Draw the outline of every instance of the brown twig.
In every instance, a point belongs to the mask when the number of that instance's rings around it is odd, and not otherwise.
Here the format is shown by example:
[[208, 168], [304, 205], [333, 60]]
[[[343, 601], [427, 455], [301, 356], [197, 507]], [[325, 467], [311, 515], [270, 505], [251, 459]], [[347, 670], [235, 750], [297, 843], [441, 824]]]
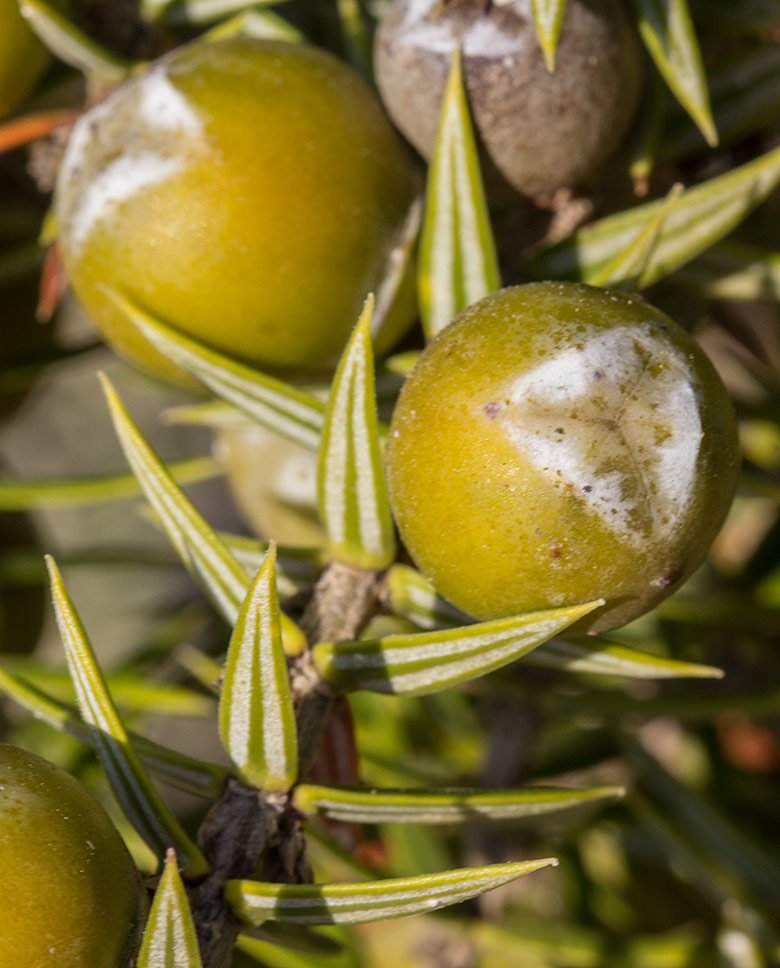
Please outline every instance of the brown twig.
[[223, 896], [224, 883], [230, 879], [248, 877], [253, 873], [260, 857], [267, 850], [278, 828], [279, 805], [263, 801], [258, 791], [248, 789], [232, 778], [227, 784], [223, 795], [206, 817], [199, 832], [199, 846], [210, 863], [210, 871], [204, 881], [190, 891], [190, 901], [197, 930], [204, 968], [225, 968], [230, 964], [240, 925]]
[[380, 585], [380, 574], [335, 561], [329, 564], [322, 574], [315, 587], [314, 594], [303, 616], [301, 624], [309, 642], [334, 642], [347, 641], [355, 638], [376, 609]]

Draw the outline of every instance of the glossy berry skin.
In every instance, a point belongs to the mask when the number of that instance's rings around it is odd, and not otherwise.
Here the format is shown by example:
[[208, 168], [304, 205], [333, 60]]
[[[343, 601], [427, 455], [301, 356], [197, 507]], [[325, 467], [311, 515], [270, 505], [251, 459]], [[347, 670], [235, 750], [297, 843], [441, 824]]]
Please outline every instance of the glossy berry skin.
[[21, 15], [17, 0], [0, 0], [0, 120], [14, 111], [25, 99], [48, 64], [50, 59], [49, 53]]
[[582, 626], [593, 633], [617, 627], [644, 613], [676, 589], [700, 565], [730, 506], [738, 474], [738, 450], [733, 409], [718, 375], [696, 343], [669, 318], [637, 297], [572, 283], [537, 283], [500, 290], [467, 309], [425, 350], [403, 389], [392, 420], [387, 452], [390, 497], [400, 533], [414, 561], [446, 598], [475, 617], [485, 619], [605, 598], [607, 604]]
[[[84, 116], [76, 126], [65, 156], [55, 195], [62, 254], [75, 292], [106, 339], [139, 366], [161, 376], [180, 378], [182, 373], [139, 337], [107, 300], [104, 287], [119, 287], [157, 317], [232, 357], [287, 376], [333, 368], [369, 291], [379, 291], [389, 259], [401, 237], [417, 190], [414, 163], [372, 91], [355, 72], [325, 52], [311, 46], [242, 38], [180, 47]], [[387, 348], [413, 318], [410, 299], [386, 323], [377, 349]]]
[[74, 777], [39, 757], [12, 746], [2, 745], [0, 749], [0, 866], [3, 872], [4, 894], [0, 933], [0, 968], [127, 968], [136, 943], [142, 911], [140, 881], [127, 850], [104, 810]]
[[639, 95], [641, 57], [636, 36], [621, 0], [568, 0], [556, 53], [555, 70], [549, 73], [534, 27], [530, 0], [488, 5], [482, 0], [450, 0], [444, 8], [439, 0], [394, 0], [382, 21], [375, 39], [375, 70], [382, 98], [398, 127], [428, 160], [433, 150], [443, 94], [453, 50], [461, 45], [464, 76], [474, 122], [484, 149], [485, 178], [492, 196], [507, 194], [506, 185], [527, 196], [536, 196], [584, 182], [621, 141], [631, 120]]

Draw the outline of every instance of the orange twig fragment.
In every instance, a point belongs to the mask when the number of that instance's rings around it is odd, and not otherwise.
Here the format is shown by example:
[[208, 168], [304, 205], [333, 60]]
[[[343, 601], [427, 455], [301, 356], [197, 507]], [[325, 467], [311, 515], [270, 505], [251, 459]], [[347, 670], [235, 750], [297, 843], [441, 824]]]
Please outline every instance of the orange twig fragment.
[[22, 116], [6, 122], [0, 126], [0, 154], [47, 136], [59, 128], [72, 125], [78, 116], [79, 111], [68, 109], [61, 109]]
[[60, 252], [55, 242], [47, 251], [40, 280], [38, 304], [36, 310], [36, 319], [42, 323], [50, 322], [67, 288], [67, 280]]

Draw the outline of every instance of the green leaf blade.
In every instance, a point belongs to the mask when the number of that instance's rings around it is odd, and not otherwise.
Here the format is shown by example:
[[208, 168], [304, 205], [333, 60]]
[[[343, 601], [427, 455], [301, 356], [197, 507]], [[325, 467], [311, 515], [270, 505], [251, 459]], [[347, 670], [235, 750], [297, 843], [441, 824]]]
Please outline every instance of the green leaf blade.
[[547, 866], [553, 866], [558, 863], [554, 858], [447, 871], [442, 873], [412, 877], [330, 885], [284, 885], [243, 880], [227, 881], [225, 896], [238, 917], [247, 924], [258, 925], [270, 919], [299, 924], [358, 924], [427, 912], [472, 898]]
[[53, 559], [48, 556], [47, 561], [57, 622], [77, 695], [79, 709], [92, 734], [93, 743], [116, 796], [128, 818], [145, 842], [161, 857], [171, 845], [186, 859], [187, 870], [194, 875], [205, 873], [208, 864], [158, 795], [131, 744], [126, 730], [118, 714], [86, 634], [68, 596], [59, 571]]
[[576, 807], [588, 802], [624, 795], [621, 787], [596, 787], [588, 789], [532, 788], [513, 790], [457, 790], [453, 791], [397, 790], [374, 790], [306, 784], [296, 787], [294, 800], [296, 808], [306, 815], [318, 813], [332, 820], [361, 823], [404, 823], [433, 824], [471, 823], [478, 819], [501, 821], [518, 819]]
[[[724, 59], [721, 63], [715, 63], [709, 73], [709, 81], [712, 98], [713, 115], [718, 131], [721, 145], [729, 144], [759, 131], [772, 123], [780, 108], [780, 50], [776, 43], [771, 45], [750, 45], [737, 57]], [[701, 153], [704, 147], [701, 132], [682, 111], [674, 111], [670, 115], [661, 150], [664, 158], [674, 160]]]
[[429, 171], [419, 259], [418, 292], [424, 331], [430, 340], [467, 306], [500, 287], [500, 275], [463, 80], [460, 50], [455, 50], [442, 105], [438, 132]]
[[[647, 679], [654, 678], [720, 678], [723, 673], [717, 668], [680, 661], [645, 653], [627, 646], [599, 639], [565, 640], [554, 638], [541, 644], [525, 655], [523, 661], [531, 665], [547, 668], [558, 668], [573, 672]], [[423, 629], [451, 629], [462, 625], [470, 619], [436, 593], [432, 585], [416, 570], [404, 565], [395, 565], [387, 572], [386, 585], [391, 607], [395, 613], [408, 619]]]
[[676, 184], [668, 193], [662, 205], [658, 207], [652, 218], [632, 243], [625, 251], [620, 253], [610, 262], [599, 270], [589, 281], [591, 285], [615, 288], [633, 292], [640, 290], [646, 286], [651, 260], [664, 223], [683, 191], [681, 184]]
[[43, 0], [20, 0], [20, 11], [46, 46], [62, 61], [89, 76], [93, 76], [115, 83], [122, 83], [132, 68], [132, 63], [118, 57], [99, 44], [78, 28], [56, 8]]
[[371, 41], [364, 13], [358, 0], [337, 0], [336, 6], [341, 26], [341, 31], [348, 60], [352, 66], [367, 78], [372, 78], [372, 64]]
[[[101, 379], [117, 435], [126, 457], [146, 496], [183, 563], [208, 595], [231, 627], [235, 622], [249, 582], [247, 573], [216, 533], [207, 523], [177, 486], [168, 471], [133, 422], [109, 380], [102, 374]], [[283, 632], [289, 648], [293, 649], [304, 640], [304, 635], [285, 614], [282, 618]]]
[[241, 411], [233, 405], [218, 399], [213, 399], [202, 403], [184, 404], [167, 408], [161, 412], [160, 418], [163, 423], [170, 425], [178, 424], [207, 427], [214, 429], [251, 426], [253, 422]]
[[[135, 475], [111, 475], [113, 476], [68, 479], [50, 478], [41, 478], [18, 480], [0, 478], [0, 511], [28, 510], [36, 508], [75, 507], [122, 499], [139, 495], [142, 490]], [[169, 470], [175, 481], [181, 485], [213, 478], [224, 472], [212, 457], [199, 457], [169, 464]]]
[[548, 71], [553, 72], [555, 68], [555, 52], [566, 6], [566, 0], [531, 0], [532, 12], [536, 31], [545, 59]]
[[543, 611], [446, 630], [385, 636], [379, 639], [337, 643], [320, 643], [313, 648], [313, 658], [323, 678], [336, 688], [346, 691], [364, 690], [405, 695], [425, 695], [488, 673], [520, 658], [601, 605], [603, 600], [579, 605]]
[[[323, 564], [323, 554], [319, 548], [291, 547], [279, 546], [277, 550], [276, 579], [278, 592], [283, 596], [294, 594], [315, 582]], [[261, 540], [220, 531], [219, 535], [234, 556], [249, 574], [255, 574], [262, 564], [269, 547]]]
[[345, 349], [333, 380], [327, 407], [319, 455], [317, 489], [319, 514], [328, 538], [328, 550], [338, 560], [364, 568], [384, 568], [393, 560], [395, 553], [395, 538], [383, 468], [376, 407], [373, 359], [370, 330], [374, 298], [369, 296], [353, 333]]
[[243, 780], [250, 786], [273, 792], [287, 792], [295, 781], [298, 771], [296, 726], [286, 662], [282, 645], [275, 577], [276, 548], [272, 543], [264, 562], [252, 583], [239, 613], [228, 651], [219, 710], [219, 725], [222, 742]]
[[324, 416], [324, 405], [310, 394], [234, 360], [177, 331], [145, 311], [133, 301], [115, 290], [106, 289], [106, 294], [125, 317], [161, 353], [188, 372], [223, 400], [233, 405], [256, 422], [311, 450], [317, 450]]
[[712, 116], [706, 76], [694, 27], [686, 0], [631, 0], [635, 11], [641, 36], [659, 71], [676, 97], [692, 118], [711, 147], [718, 145], [718, 136]]
[[[128, 732], [129, 740], [145, 766], [171, 785], [186, 792], [210, 799], [216, 799], [220, 794], [228, 774], [226, 768], [218, 764], [202, 761], [170, 749], [132, 732]], [[94, 747], [93, 733], [74, 708], [0, 667], [0, 692], [11, 698], [37, 718], [56, 730], [68, 733], [86, 745]]]
[[403, 564], [395, 564], [386, 572], [385, 585], [391, 608], [394, 613], [408, 619], [421, 628], [427, 630], [451, 628], [467, 624], [472, 619], [438, 594], [432, 584], [419, 572], [415, 569]]
[[[313, 584], [316, 580], [324, 564], [324, 557], [321, 549], [292, 546], [282, 546], [277, 548], [277, 561], [276, 574], [278, 591], [283, 597], [292, 595]], [[268, 545], [259, 539], [230, 532], [220, 531], [216, 534], [249, 576], [254, 576], [266, 557]], [[161, 526], [159, 517], [148, 507], [139, 508], [140, 516], [148, 520], [153, 524]]]
[[[348, 953], [346, 929], [336, 927], [310, 928], [273, 921], [268, 921], [260, 926], [245, 927], [236, 943], [239, 949], [254, 957], [269, 968], [324, 968], [324, 963], [331, 968], [359, 968]], [[344, 965], [345, 955], [348, 965]], [[277, 959], [283, 963], [277, 965]]]
[[204, 34], [201, 39], [210, 42], [235, 37], [249, 37], [259, 39], [279, 40], [290, 43], [305, 43], [305, 35], [291, 23], [273, 12], [252, 7], [239, 13], [227, 20], [219, 23]]
[[639, 118], [629, 142], [629, 174], [633, 185], [634, 193], [637, 197], [644, 197], [648, 194], [651, 178], [656, 164], [664, 133], [667, 98], [665, 85], [659, 76], [655, 74], [640, 110]]
[[723, 678], [723, 671], [715, 667], [690, 663], [649, 654], [629, 647], [606, 641], [569, 640], [555, 639], [534, 652], [527, 661], [541, 667], [560, 668], [575, 672], [643, 679], [700, 678]]
[[752, 301], [773, 303], [780, 302], [780, 252], [771, 251], [729, 239], [717, 244], [693, 262], [684, 267], [671, 281], [686, 287], [696, 287], [710, 298], [741, 301]]
[[[723, 238], [761, 203], [780, 182], [780, 149], [775, 149], [748, 163], [684, 191], [667, 213], [643, 274], [643, 283], [648, 286], [677, 270]], [[574, 278], [589, 283], [610, 263], [635, 242], [668, 201], [661, 199], [606, 217], [579, 230], [567, 240], [540, 252], [532, 258], [529, 267], [535, 276], [546, 278]]]
[[285, 0], [144, 0], [142, 6], [146, 17], [151, 20], [162, 18], [163, 23], [178, 26], [191, 26], [209, 24], [249, 8], [262, 8], [281, 4]]
[[137, 960], [137, 968], [202, 968], [196, 932], [188, 900], [178, 869], [175, 851], [169, 849], [161, 878], [151, 907]]
[[230, 624], [234, 623], [247, 583], [247, 578], [243, 569], [177, 486], [164, 466], [131, 419], [114, 388], [105, 376], [100, 376], [118, 438], [129, 464], [139, 480], [147, 499], [158, 516], [167, 535], [185, 566], [207, 592], [217, 608]]

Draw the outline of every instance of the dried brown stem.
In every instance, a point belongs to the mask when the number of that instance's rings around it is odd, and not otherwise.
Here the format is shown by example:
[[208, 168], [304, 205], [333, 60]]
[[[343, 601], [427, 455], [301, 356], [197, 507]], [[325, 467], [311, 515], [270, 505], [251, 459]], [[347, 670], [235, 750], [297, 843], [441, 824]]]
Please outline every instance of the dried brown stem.
[[312, 599], [304, 613], [301, 625], [310, 643], [347, 641], [355, 638], [376, 609], [380, 585], [380, 573], [368, 571], [340, 562], [334, 561], [329, 564], [317, 582]]
[[[302, 618], [301, 625], [310, 642], [336, 642], [354, 639], [378, 607], [381, 584], [381, 574], [334, 561], [326, 568], [315, 587], [313, 596]], [[308, 651], [300, 657], [293, 670], [292, 677], [293, 695], [297, 711], [300, 774], [305, 777], [319, 753], [326, 724], [331, 712], [334, 697], [327, 685], [323, 683], [311, 659], [311, 655]]]

